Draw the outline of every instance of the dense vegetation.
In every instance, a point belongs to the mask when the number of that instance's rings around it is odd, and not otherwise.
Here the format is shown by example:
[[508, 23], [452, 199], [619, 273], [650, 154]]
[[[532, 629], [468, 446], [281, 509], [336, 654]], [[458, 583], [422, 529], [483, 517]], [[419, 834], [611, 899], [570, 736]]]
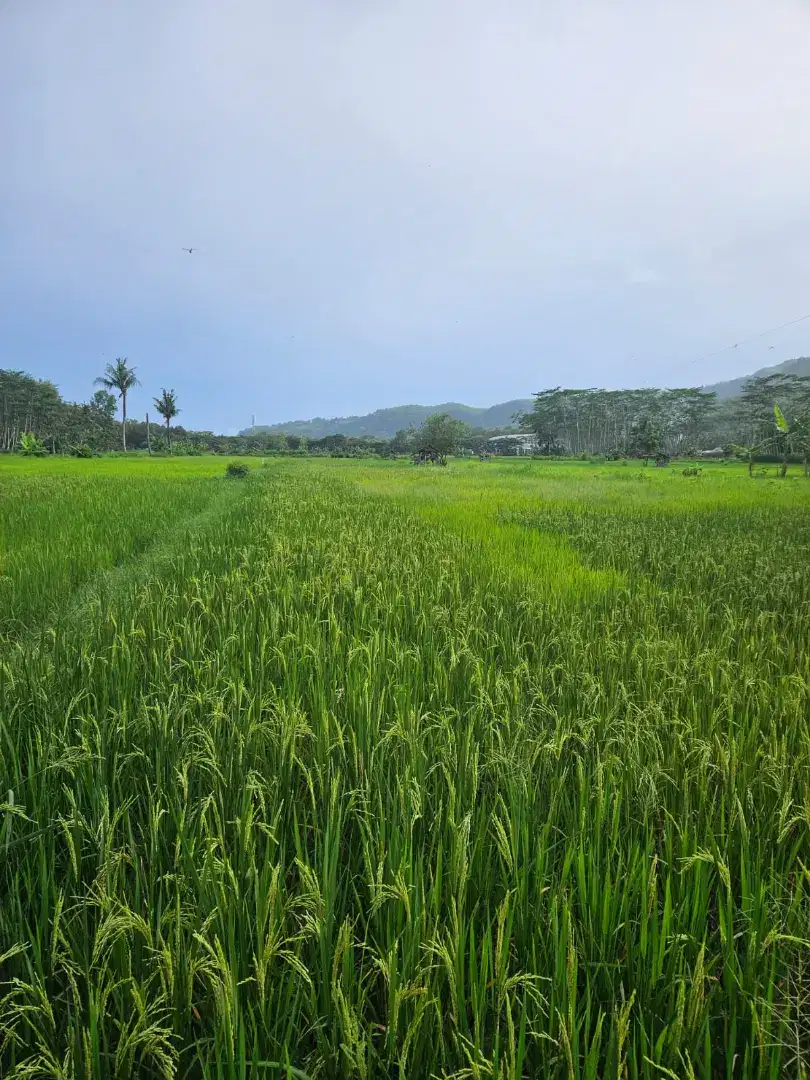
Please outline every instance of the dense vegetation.
[[[247, 429], [238, 436], [222, 436], [173, 424], [180, 412], [176, 391], [163, 389], [152, 401], [166, 428], [126, 419], [128, 393], [139, 384], [135, 369], [120, 357], [95, 382], [102, 387], [87, 404], [65, 403], [53, 385], [20, 372], [0, 371], [0, 451], [19, 450], [27, 454], [70, 453], [81, 457], [118, 448], [197, 455], [205, 453], [341, 456], [386, 456], [423, 452], [423, 435], [440, 415], [455, 432], [452, 448], [481, 453], [490, 447], [491, 438], [520, 430], [533, 434], [535, 451], [547, 454], [635, 457], [693, 456], [716, 447], [749, 459], [797, 455], [807, 461], [810, 444], [810, 379], [800, 358], [745, 380], [732, 398], [721, 400], [717, 392], [698, 388], [619, 390], [553, 388], [536, 393], [532, 400], [510, 402], [484, 410], [453, 404], [438, 407], [410, 406], [379, 411], [369, 416], [299, 423]], [[786, 426], [784, 430], [774, 427], [774, 406], [780, 407]], [[119, 401], [123, 423], [115, 420]], [[501, 452], [510, 446], [508, 439], [498, 445]]]
[[751, 446], [763, 451], [782, 447], [774, 422], [774, 405], [778, 406], [786, 416], [803, 422], [810, 414], [810, 377], [779, 373], [746, 380], [738, 397], [718, 404], [715, 394], [696, 388], [666, 390], [652, 389], [622, 391], [551, 389], [536, 394], [533, 409], [524, 416], [523, 427], [535, 433], [540, 448], [550, 451], [646, 457], [658, 454], [689, 456], [712, 446]]
[[37, 462], [33, 470], [23, 462], [7, 461], [0, 475], [0, 643], [34, 627], [43, 618], [57, 619], [76, 597], [77, 590], [93, 577], [97, 584], [105, 580], [97, 571], [112, 571], [157, 545], [178, 542], [174, 530], [206, 512], [218, 490], [211, 478], [212, 467], [205, 459], [181, 465], [181, 471], [166, 463], [160, 479], [160, 498], [156, 498], [154, 471], [147, 461], [127, 463], [127, 482], [122, 483], [118, 464], [114, 459], [94, 463], [91, 476], [83, 464], [63, 459], [51, 463]]
[[[459, 462], [431, 471], [400, 462], [273, 461], [244, 479], [226, 480], [220, 460], [3, 461], [2, 497], [14, 507], [14, 526], [2, 539], [3, 564], [22, 565], [21, 552], [36, 541], [41, 575], [54, 584], [54, 607], [18, 573], [5, 596], [17, 612], [0, 657], [0, 912], [0, 1073], [4, 1076], [181, 1077], [744, 1077], [806, 1076], [810, 1057], [810, 576], [810, 496], [803, 478], [749, 480], [742, 465], [708, 466], [699, 478], [630, 464]], [[70, 594], [67, 566], [83, 566], [79, 595]], [[152, 515], [157, 522], [133, 544], [126, 537]], [[57, 472], [69, 494], [51, 511]]]
[[[433, 406], [409, 405], [377, 410], [368, 415], [293, 421], [271, 425], [258, 425], [240, 432], [243, 436], [293, 435], [309, 440], [319, 440], [328, 435], [341, 435], [350, 438], [393, 439], [398, 431], [406, 431], [411, 427], [417, 428], [431, 415], [445, 413], [465, 423], [471, 428], [494, 432], [508, 428], [514, 424], [514, 415], [531, 411], [533, 404], [532, 399], [520, 399], [499, 404], [486, 409], [476, 408], [453, 402], [449, 402]], [[810, 376], [810, 357], [802, 357], [754, 372], [754, 377], [761, 378], [776, 374]], [[703, 389], [708, 393], [713, 394], [718, 402], [739, 396], [747, 377], [714, 384]]]

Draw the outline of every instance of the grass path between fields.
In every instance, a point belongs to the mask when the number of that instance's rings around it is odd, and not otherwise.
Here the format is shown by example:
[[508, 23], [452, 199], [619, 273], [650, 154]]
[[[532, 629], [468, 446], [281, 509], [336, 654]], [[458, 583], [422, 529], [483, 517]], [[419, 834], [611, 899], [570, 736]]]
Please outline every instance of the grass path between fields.
[[204, 476], [103, 477], [0, 477], [0, 645], [35, 635], [67, 617], [72, 619], [100, 589], [121, 588], [133, 575], [142, 574], [194, 528], [229, 505], [242, 486], [239, 482]]

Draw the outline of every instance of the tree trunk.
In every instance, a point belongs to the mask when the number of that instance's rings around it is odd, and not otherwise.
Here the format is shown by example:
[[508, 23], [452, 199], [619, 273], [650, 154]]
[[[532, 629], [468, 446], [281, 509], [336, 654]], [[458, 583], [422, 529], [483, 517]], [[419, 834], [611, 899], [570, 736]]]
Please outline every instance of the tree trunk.
[[786, 475], [788, 467], [789, 445], [788, 441], [789, 440], [785, 439], [785, 445], [782, 464], [780, 474], [783, 479]]
[[748, 469], [749, 477], [753, 477], [753, 453], [749, 453], [748, 460]]
[[122, 401], [122, 429], [123, 451], [127, 452], [126, 435], [126, 391], [123, 391], [121, 395]]
[[146, 417], [146, 424], [147, 442], [148, 452], [151, 456], [151, 435], [149, 419], [149, 415], [147, 412]]
[[170, 455], [172, 451], [171, 437], [170, 426], [170, 417], [166, 416], [167, 438], [168, 448]]

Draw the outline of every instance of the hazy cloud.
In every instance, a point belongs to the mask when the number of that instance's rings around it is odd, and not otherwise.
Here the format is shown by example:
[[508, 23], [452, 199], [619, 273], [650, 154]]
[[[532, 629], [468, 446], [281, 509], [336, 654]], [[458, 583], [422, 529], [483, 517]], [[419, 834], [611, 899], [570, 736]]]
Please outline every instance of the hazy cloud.
[[0, 364], [49, 375], [71, 396], [85, 396], [103, 359], [122, 352], [138, 364], [150, 388], [177, 387], [188, 423], [226, 428], [242, 424], [252, 411], [265, 420], [451, 398], [483, 403], [526, 394], [542, 386], [711, 381], [810, 349], [806, 324], [696, 366], [691, 359], [810, 310], [805, 285], [810, 257], [810, 68], [806, 62], [810, 9], [796, 0], [613, 0], [544, 1], [414, 0], [273, 3], [266, 0], [148, 0], [112, 5], [96, 0], [13, 0], [0, 7], [0, 287]]

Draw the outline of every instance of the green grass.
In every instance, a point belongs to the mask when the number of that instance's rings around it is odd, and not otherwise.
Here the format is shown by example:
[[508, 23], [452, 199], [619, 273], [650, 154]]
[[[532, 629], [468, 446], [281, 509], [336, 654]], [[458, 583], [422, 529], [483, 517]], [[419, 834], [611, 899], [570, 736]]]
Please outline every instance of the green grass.
[[149, 551], [186, 520], [202, 513], [228, 488], [222, 476], [224, 465], [219, 459], [158, 459], [150, 462], [147, 458], [86, 460], [5, 458], [0, 467], [0, 643], [37, 627], [49, 617], [57, 622], [78, 589], [100, 570], [112, 570]]
[[[445, 470], [389, 463], [278, 461], [243, 481], [217, 480], [225, 462], [82, 462], [0, 466], [0, 489], [37, 522], [53, 603], [26, 606], [24, 578], [7, 594], [39, 634], [9, 637], [0, 658], [0, 912], [0, 1072], [3, 1076], [362, 1077], [769, 1077], [807, 1075], [810, 1052], [810, 597], [807, 568], [810, 484], [748, 479], [742, 467], [710, 468], [696, 481], [672, 471], [614, 465], [454, 462]], [[120, 506], [115, 532], [78, 540], [83, 522], [103, 520], [105, 506]], [[29, 540], [20, 528], [4, 532], [4, 558], [14, 560]], [[145, 517], [156, 523], [142, 554], [126, 538]], [[65, 567], [83, 551], [78, 593]]]

